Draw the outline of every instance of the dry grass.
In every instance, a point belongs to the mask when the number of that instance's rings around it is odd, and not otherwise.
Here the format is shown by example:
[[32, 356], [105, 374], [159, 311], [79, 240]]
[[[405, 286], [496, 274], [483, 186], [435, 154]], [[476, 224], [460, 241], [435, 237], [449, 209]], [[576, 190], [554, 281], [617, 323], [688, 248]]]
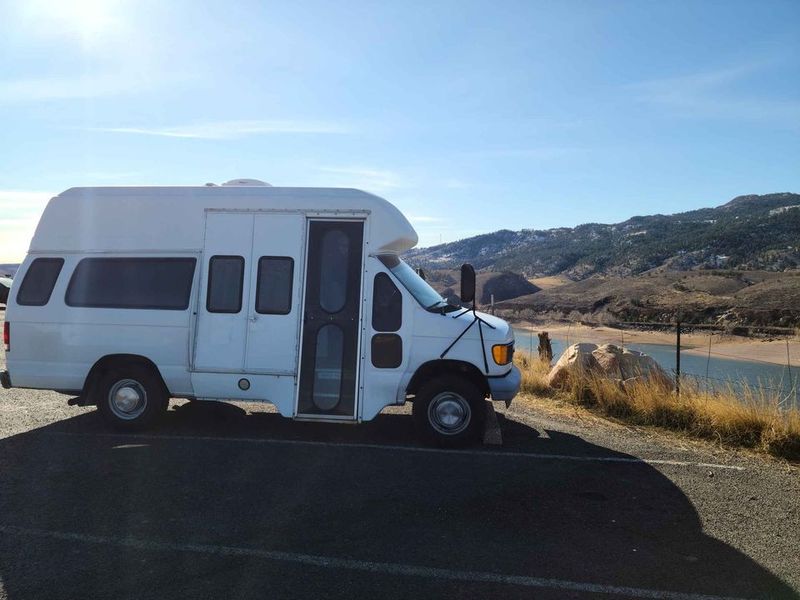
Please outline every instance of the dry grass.
[[575, 372], [561, 389], [553, 389], [547, 385], [548, 364], [519, 351], [514, 359], [522, 372], [522, 391], [539, 396], [551, 397], [571, 402], [636, 425], [653, 426], [679, 431], [692, 436], [716, 441], [725, 446], [750, 448], [766, 452], [774, 456], [796, 461], [800, 461], [800, 410], [780, 408], [779, 398], [767, 392], [744, 385], [737, 391], [732, 386], [723, 390], [709, 391], [688, 383], [683, 383], [680, 396], [670, 387], [654, 381], [640, 380], [628, 385], [588, 372]]
[[549, 289], [571, 283], [573, 281], [562, 275], [554, 275], [556, 276], [551, 276], [535, 278], [530, 278], [527, 280], [541, 289]]

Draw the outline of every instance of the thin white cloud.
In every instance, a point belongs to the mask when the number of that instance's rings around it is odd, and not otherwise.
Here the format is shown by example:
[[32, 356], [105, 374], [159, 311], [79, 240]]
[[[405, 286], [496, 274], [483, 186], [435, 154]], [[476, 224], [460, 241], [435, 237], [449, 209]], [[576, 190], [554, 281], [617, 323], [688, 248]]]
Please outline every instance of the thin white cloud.
[[95, 171], [90, 171], [83, 174], [88, 182], [100, 181], [98, 182], [107, 181], [112, 181], [129, 180], [138, 178], [141, 179], [144, 175], [144, 173], [140, 171], [123, 171], [117, 172]]
[[0, 81], [0, 102], [6, 103], [82, 99], [113, 95], [130, 91], [133, 87], [130, 80], [115, 74], [101, 74], [97, 75], [72, 77], [50, 77]]
[[759, 71], [762, 67], [761, 63], [750, 62], [718, 69], [692, 73], [684, 75], [649, 80], [642, 82], [631, 84], [632, 88], [656, 90], [666, 93], [673, 89], [685, 90], [690, 88], [695, 90], [706, 89], [713, 89], [742, 79]]
[[465, 152], [463, 155], [478, 158], [516, 158], [536, 160], [556, 160], [588, 152], [586, 148], [563, 146], [542, 146], [540, 147], [514, 148], [510, 147], [504, 148], [487, 148], [475, 151]]
[[436, 223], [443, 222], [444, 218], [422, 215], [409, 215], [408, 218], [410, 222], [415, 223]]
[[54, 194], [50, 192], [23, 190], [0, 190], [0, 263], [9, 263], [21, 261], [27, 251], [36, 226], [43, 210], [49, 200]]
[[469, 183], [457, 178], [450, 178], [442, 181], [442, 186], [446, 189], [467, 189], [471, 187]]
[[641, 102], [668, 110], [680, 116], [764, 120], [768, 119], [781, 121], [790, 126], [795, 126], [800, 120], [800, 101], [792, 99], [776, 99], [757, 94], [764, 86], [743, 86], [748, 80], [774, 65], [772, 61], [755, 61], [718, 69], [697, 72], [680, 76], [649, 80], [628, 85], [625, 89]]
[[338, 187], [353, 187], [366, 190], [381, 191], [392, 190], [402, 187], [404, 182], [398, 173], [388, 170], [357, 166], [337, 167], [333, 166], [320, 167], [320, 171], [331, 176], [334, 181], [328, 182]]
[[40, 213], [47, 201], [55, 195], [51, 192], [47, 191], [17, 190], [11, 189], [0, 189], [0, 217], [15, 216], [27, 214], [33, 212]]
[[349, 128], [342, 124], [319, 121], [287, 120], [230, 120], [189, 125], [166, 127], [116, 127], [92, 128], [91, 131], [176, 138], [201, 139], [217, 140], [234, 139], [251, 136], [277, 134], [345, 134], [350, 132]]

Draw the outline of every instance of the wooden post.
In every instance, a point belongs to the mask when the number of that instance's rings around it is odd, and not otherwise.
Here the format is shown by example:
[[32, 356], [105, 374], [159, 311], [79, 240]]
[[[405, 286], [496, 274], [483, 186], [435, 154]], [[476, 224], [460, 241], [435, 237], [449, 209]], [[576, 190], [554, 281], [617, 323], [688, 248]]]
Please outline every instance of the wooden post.
[[680, 397], [680, 362], [681, 356], [680, 352], [681, 342], [681, 322], [678, 320], [676, 323], [676, 375], [675, 373], [676, 381], [676, 394]]
[[797, 397], [796, 378], [793, 380], [792, 375], [790, 355], [789, 339], [787, 336], [786, 342], [787, 364], [787, 373], [789, 380], [789, 385], [791, 387], [787, 394], [786, 399], [788, 400], [792, 395], [796, 396], [794, 397], [795, 403], [797, 403], [798, 395]]
[[538, 348], [538, 352], [540, 360], [549, 362], [548, 364], [552, 361], [553, 357], [553, 353], [551, 344], [551, 340], [549, 338], [549, 334], [547, 331], [538, 334], [539, 342]]

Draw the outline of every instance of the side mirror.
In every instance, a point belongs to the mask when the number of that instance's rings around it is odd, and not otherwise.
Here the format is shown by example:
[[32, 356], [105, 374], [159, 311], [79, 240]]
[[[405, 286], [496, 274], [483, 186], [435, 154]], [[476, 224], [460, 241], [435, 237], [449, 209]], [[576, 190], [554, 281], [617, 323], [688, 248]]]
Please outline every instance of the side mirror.
[[468, 264], [463, 264], [461, 268], [461, 284], [460, 297], [463, 304], [474, 303], [475, 299], [475, 290], [476, 282], [475, 271], [472, 265]]
[[421, 268], [416, 269], [417, 273], [422, 280], [427, 281], [427, 279], [424, 270]]

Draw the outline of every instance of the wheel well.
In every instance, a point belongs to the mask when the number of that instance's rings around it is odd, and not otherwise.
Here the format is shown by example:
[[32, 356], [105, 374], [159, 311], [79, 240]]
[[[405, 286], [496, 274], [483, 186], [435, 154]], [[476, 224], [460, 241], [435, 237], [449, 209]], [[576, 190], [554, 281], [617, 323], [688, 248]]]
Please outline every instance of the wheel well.
[[136, 364], [147, 368], [157, 375], [167, 397], [169, 397], [169, 391], [156, 365], [149, 359], [141, 355], [123, 354], [106, 355], [98, 360], [91, 368], [85, 380], [81, 396], [86, 404], [94, 403], [91, 397], [91, 386], [108, 371], [119, 365], [125, 365]]
[[484, 374], [475, 366], [467, 362], [452, 360], [439, 359], [427, 362], [421, 365], [416, 371], [412, 377], [406, 389], [406, 394], [411, 395], [416, 394], [420, 386], [427, 381], [444, 374], [455, 374], [467, 378], [475, 384], [484, 396], [489, 396], [490, 392], [488, 382]]

